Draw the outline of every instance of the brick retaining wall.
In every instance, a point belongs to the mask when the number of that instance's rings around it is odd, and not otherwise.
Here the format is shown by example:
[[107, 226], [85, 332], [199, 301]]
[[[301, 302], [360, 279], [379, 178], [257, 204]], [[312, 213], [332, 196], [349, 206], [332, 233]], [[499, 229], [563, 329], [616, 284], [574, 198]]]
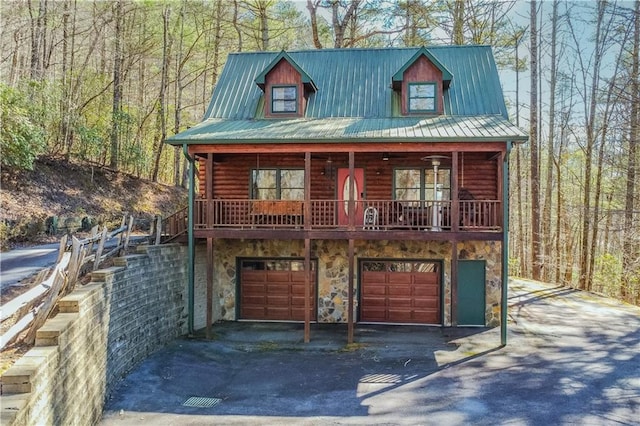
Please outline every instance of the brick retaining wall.
[[187, 331], [186, 287], [187, 277], [186, 247], [178, 245], [139, 247], [137, 254], [115, 259], [115, 266], [93, 272], [90, 284], [79, 288], [59, 302], [59, 313], [47, 321], [37, 333], [36, 344], [1, 377], [2, 388], [0, 425], [44, 425], [51, 424], [80, 425], [95, 424], [101, 417], [104, 402], [118, 381], [150, 354]]

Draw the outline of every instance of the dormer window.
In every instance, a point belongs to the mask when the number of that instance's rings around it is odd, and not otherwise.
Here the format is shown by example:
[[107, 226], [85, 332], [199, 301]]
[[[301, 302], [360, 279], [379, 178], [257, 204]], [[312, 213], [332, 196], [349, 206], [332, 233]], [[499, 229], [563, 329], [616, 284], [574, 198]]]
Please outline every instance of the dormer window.
[[272, 86], [271, 95], [271, 112], [275, 114], [284, 113], [289, 114], [293, 114], [297, 113], [298, 99], [298, 87], [294, 85], [289, 85], [285, 86]]
[[409, 91], [407, 99], [408, 99], [408, 113], [431, 113], [437, 111], [437, 87], [435, 82], [420, 82], [418, 83], [409, 83], [408, 85]]

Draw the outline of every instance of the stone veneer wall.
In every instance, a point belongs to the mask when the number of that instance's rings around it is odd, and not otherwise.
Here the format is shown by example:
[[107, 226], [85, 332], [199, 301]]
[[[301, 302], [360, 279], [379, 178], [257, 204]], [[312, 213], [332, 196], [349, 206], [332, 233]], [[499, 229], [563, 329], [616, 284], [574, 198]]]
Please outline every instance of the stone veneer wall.
[[97, 423], [101, 417], [104, 403], [118, 381], [149, 355], [186, 331], [187, 248], [179, 245], [138, 247], [138, 254], [115, 259], [115, 266], [93, 272], [90, 283], [77, 289], [59, 301], [59, 314], [48, 320], [37, 332], [36, 345], [2, 375], [1, 418], [1, 425], [85, 425]]
[[[300, 240], [215, 240], [214, 245], [214, 292], [213, 315], [214, 320], [236, 320], [236, 287], [237, 281], [236, 258], [241, 257], [257, 258], [264, 257], [281, 258], [294, 257], [299, 258], [304, 256], [304, 242]], [[343, 240], [312, 241], [312, 257], [318, 261], [318, 322], [327, 323], [346, 322], [348, 301], [348, 242]], [[357, 241], [355, 245], [356, 259], [413, 259], [438, 260], [443, 262], [444, 324], [451, 325], [451, 284], [450, 280], [451, 262], [451, 242], [389, 241]], [[458, 243], [459, 260], [486, 260], [486, 323], [489, 327], [498, 325], [500, 320], [501, 259], [500, 242], [490, 241], [469, 241]], [[196, 309], [195, 318], [196, 328], [205, 327], [206, 250], [202, 248], [196, 252]], [[355, 270], [356, 286], [358, 281], [358, 271]]]

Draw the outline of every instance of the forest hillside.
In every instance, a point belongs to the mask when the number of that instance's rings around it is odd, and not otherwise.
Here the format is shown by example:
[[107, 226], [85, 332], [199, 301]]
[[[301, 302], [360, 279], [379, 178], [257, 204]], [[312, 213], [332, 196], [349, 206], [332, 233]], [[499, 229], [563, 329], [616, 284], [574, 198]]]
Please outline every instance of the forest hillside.
[[[82, 231], [83, 218], [88, 225], [105, 224], [111, 229], [118, 226], [124, 214], [134, 215], [134, 229], [146, 233], [155, 215], [166, 216], [187, 205], [187, 192], [184, 188], [156, 183], [124, 173], [112, 171], [107, 168], [71, 162], [45, 156], [35, 162], [33, 170], [10, 171], [4, 167], [1, 174], [0, 198], [2, 205], [2, 221], [0, 225], [0, 236], [3, 251], [18, 244], [31, 244], [58, 240], [66, 232], [77, 233]], [[55, 230], [50, 227], [55, 223]]]

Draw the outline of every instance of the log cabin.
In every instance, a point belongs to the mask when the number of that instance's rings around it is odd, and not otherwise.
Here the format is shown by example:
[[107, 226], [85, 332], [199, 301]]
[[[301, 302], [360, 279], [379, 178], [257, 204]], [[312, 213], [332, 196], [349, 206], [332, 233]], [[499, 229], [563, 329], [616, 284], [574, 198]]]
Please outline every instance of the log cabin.
[[304, 339], [310, 341], [310, 323], [347, 323], [347, 340], [352, 343], [354, 326], [359, 323], [420, 324], [441, 327], [478, 326], [487, 327], [502, 326], [502, 341], [506, 344], [506, 309], [509, 153], [514, 144], [526, 142], [527, 134], [509, 122], [495, 61], [490, 46], [435, 46], [418, 48], [333, 49], [229, 54], [202, 123], [166, 139], [168, 144], [180, 147], [193, 166], [189, 207], [168, 221], [188, 234], [190, 275], [189, 292], [189, 328], [208, 327], [215, 321], [293, 321], [304, 323]]

